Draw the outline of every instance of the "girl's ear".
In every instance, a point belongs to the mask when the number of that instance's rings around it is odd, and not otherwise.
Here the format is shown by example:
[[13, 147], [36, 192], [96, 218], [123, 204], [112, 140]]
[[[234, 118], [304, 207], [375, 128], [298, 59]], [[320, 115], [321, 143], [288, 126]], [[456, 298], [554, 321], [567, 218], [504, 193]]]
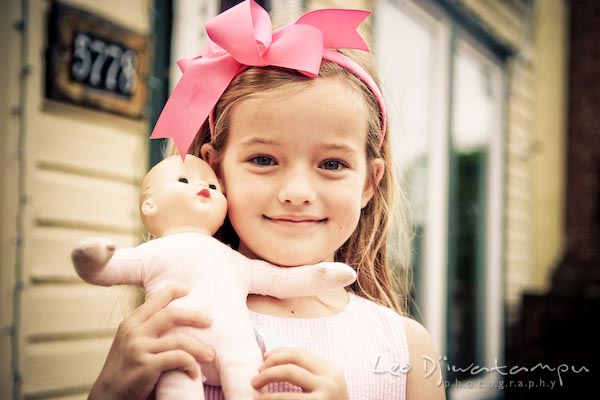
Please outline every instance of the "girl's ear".
[[375, 158], [371, 163], [370, 168], [367, 172], [368, 174], [364, 189], [363, 190], [361, 202], [361, 208], [364, 208], [372, 198], [378, 185], [379, 185], [383, 177], [385, 170], [385, 164], [383, 158]]
[[215, 173], [220, 179], [219, 164], [219, 159], [217, 153], [212, 145], [208, 143], [206, 143], [201, 146], [200, 152], [201, 158], [209, 164]]
[[220, 160], [217, 153], [212, 145], [208, 143], [206, 143], [201, 146], [200, 153], [202, 159], [210, 165], [218, 179], [221, 187], [225, 189], [225, 183], [221, 174], [220, 164]]
[[144, 216], [153, 216], [157, 214], [158, 210], [158, 208], [152, 199], [152, 198], [149, 197], [142, 203], [141, 210]]

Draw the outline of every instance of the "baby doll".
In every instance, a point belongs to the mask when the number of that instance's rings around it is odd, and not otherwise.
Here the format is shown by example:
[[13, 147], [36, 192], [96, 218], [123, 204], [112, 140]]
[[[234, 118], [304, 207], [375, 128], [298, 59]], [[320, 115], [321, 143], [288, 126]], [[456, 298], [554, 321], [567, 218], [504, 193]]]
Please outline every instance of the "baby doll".
[[115, 246], [107, 240], [98, 238], [85, 239], [77, 244], [72, 253], [72, 258], [77, 274], [87, 282], [99, 285], [129, 284], [143, 286], [147, 297], [168, 285], [185, 284], [191, 288], [185, 297], [172, 301], [173, 305], [193, 309], [213, 317], [213, 324], [207, 329], [179, 327], [167, 334], [181, 333], [190, 335], [214, 347], [216, 352], [215, 363], [201, 365], [202, 376], [193, 380], [183, 371], [169, 371], [161, 376], [156, 389], [157, 399], [203, 399], [203, 376], [208, 385], [221, 385], [226, 399], [251, 399], [257, 392], [251, 387], [251, 381], [263, 360], [255, 336], [246, 303], [247, 295], [251, 293], [283, 298], [316, 295], [322, 291], [347, 286], [355, 280], [356, 274], [349, 266], [339, 263], [324, 263], [290, 269], [271, 265], [263, 261], [249, 259], [212, 237], [223, 222], [226, 214], [227, 204], [216, 177], [209, 165], [195, 156], [187, 155], [184, 162], [179, 156], [168, 157], [150, 170], [143, 180], [140, 201], [141, 218], [147, 230], [156, 238], [132, 248], [115, 250]]

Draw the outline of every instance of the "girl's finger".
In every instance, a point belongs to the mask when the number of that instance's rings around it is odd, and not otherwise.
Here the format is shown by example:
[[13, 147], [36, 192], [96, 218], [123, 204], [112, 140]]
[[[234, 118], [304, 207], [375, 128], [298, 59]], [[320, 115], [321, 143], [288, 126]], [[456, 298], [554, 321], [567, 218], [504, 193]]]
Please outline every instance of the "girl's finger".
[[129, 319], [131, 324], [135, 325], [143, 323], [159, 311], [168, 305], [174, 299], [182, 297], [188, 293], [189, 289], [188, 287], [176, 285], [171, 285], [157, 292], [153, 295], [146, 299], [146, 301], [133, 312]]
[[198, 363], [206, 363], [214, 361], [215, 355], [215, 350], [210, 346], [196, 339], [183, 335], [167, 335], [155, 340], [150, 341], [149, 344], [148, 351], [155, 354], [166, 352], [173, 350], [182, 350], [190, 354]]
[[303, 349], [291, 348], [279, 348], [263, 354], [265, 361], [259, 369], [259, 371], [275, 366], [287, 364], [295, 364], [314, 374], [318, 375], [327, 373], [329, 364], [327, 361], [310, 352]]
[[188, 309], [172, 306], [169, 307], [166, 307], [157, 312], [143, 324], [142, 329], [145, 333], [151, 336], [158, 337], [172, 328], [178, 326], [190, 326], [198, 328], [207, 328], [212, 322], [209, 317], [195, 311]]
[[304, 393], [288, 392], [283, 393], [264, 393], [254, 397], [254, 400], [299, 400], [313, 398], [310, 394]]
[[259, 389], [271, 383], [278, 382], [287, 382], [299, 387], [308, 392], [313, 391], [317, 386], [317, 377], [307, 370], [297, 365], [291, 364], [287, 364], [283, 365], [277, 365], [264, 369], [251, 381], [254, 388]]
[[173, 350], [160, 353], [152, 357], [150, 362], [153, 367], [163, 372], [176, 369], [187, 373], [191, 379], [195, 379], [200, 376], [200, 369], [197, 361], [188, 353], [182, 350]]

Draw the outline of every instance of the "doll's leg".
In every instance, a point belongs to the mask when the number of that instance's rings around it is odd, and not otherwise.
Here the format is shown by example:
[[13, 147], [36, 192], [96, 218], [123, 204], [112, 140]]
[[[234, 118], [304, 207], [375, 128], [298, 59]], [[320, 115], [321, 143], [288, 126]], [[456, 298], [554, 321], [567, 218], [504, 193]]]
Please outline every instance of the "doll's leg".
[[258, 375], [258, 368], [262, 363], [262, 356], [260, 351], [255, 342], [242, 347], [235, 348], [231, 347], [225, 352], [216, 352], [221, 373], [221, 383], [222, 389], [225, 399], [230, 400], [248, 400], [252, 399], [260, 393], [251, 386], [251, 380]]
[[161, 376], [156, 387], [156, 399], [159, 400], [205, 400], [202, 376], [200, 375], [195, 379], [191, 379], [187, 373], [177, 370], [164, 372]]

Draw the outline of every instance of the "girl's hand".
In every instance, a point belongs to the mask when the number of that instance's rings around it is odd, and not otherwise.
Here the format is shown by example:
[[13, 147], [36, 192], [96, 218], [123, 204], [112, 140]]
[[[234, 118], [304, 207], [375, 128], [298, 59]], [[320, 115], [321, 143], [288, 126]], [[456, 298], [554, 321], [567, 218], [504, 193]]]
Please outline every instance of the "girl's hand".
[[344, 375], [341, 369], [320, 357], [304, 349], [279, 348], [264, 354], [265, 362], [259, 369], [259, 375], [253, 379], [252, 384], [257, 390], [273, 382], [288, 382], [301, 388], [304, 393], [265, 393], [255, 398], [260, 400], [279, 399], [285, 400], [298, 399], [316, 399], [347, 400], [348, 396]]
[[168, 329], [177, 326], [191, 326], [199, 328], [206, 328], [212, 323], [209, 319], [189, 310], [173, 307], [166, 307], [172, 300], [183, 296], [188, 292], [187, 288], [172, 286], [157, 292], [120, 324], [103, 368], [89, 395], [88, 400], [103, 399], [147, 399], [151, 394], [162, 372], [175, 369], [186, 371], [190, 377], [197, 378], [200, 373], [197, 363], [210, 362], [215, 358], [214, 350], [206, 345], [186, 336], [172, 335], [161, 337]]

